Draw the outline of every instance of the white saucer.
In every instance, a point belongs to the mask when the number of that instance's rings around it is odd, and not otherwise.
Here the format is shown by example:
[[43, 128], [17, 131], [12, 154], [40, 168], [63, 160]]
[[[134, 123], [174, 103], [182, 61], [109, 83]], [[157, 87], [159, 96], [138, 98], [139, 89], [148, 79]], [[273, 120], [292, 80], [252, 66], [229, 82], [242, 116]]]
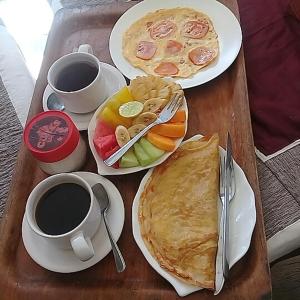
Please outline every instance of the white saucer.
[[[120, 71], [113, 66], [105, 63], [101, 62], [101, 67], [104, 74], [103, 74], [107, 84], [106, 85], [108, 92], [108, 98], [117, 92], [123, 87], [127, 85], [124, 76], [120, 72]], [[65, 109], [64, 112], [68, 114], [71, 118], [79, 130], [87, 130], [90, 121], [95, 111], [89, 113], [81, 114], [74, 113], [69, 111]], [[48, 84], [44, 91], [43, 98], [43, 110], [48, 112], [47, 101], [48, 97], [54, 92]]]
[[[35, 262], [41, 266], [51, 271], [63, 273], [68, 273], [80, 271], [88, 268], [94, 265], [105, 257], [111, 251], [111, 246], [103, 221], [101, 220], [100, 226], [92, 240], [95, 252], [95, 256], [91, 259], [85, 262], [80, 261], [74, 254], [72, 250], [65, 250], [55, 247], [45, 239], [36, 234], [30, 227], [24, 214], [22, 226], [22, 236], [25, 247], [28, 253]], [[116, 241], [119, 239], [124, 225], [124, 206], [122, 198], [117, 188], [107, 179], [97, 174], [86, 172], [74, 172], [87, 181], [91, 186], [99, 182], [104, 185], [108, 193], [110, 200], [110, 207], [107, 213], [107, 219], [113, 236]]]

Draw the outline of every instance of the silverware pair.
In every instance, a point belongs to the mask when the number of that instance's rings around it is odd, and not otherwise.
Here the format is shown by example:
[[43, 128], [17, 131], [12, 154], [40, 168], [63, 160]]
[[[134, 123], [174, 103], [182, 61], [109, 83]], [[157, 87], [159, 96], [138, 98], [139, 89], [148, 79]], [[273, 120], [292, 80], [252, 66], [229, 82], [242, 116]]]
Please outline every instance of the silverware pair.
[[226, 155], [221, 161], [220, 166], [220, 197], [222, 204], [222, 209], [219, 234], [218, 249], [216, 261], [215, 295], [217, 295], [221, 290], [223, 286], [225, 279], [227, 279], [229, 274], [229, 262], [228, 264], [229, 256], [228, 242], [229, 238], [229, 203], [234, 197], [236, 188], [235, 183], [235, 179], [233, 162], [232, 155], [232, 144], [230, 135], [228, 132], [227, 136]]

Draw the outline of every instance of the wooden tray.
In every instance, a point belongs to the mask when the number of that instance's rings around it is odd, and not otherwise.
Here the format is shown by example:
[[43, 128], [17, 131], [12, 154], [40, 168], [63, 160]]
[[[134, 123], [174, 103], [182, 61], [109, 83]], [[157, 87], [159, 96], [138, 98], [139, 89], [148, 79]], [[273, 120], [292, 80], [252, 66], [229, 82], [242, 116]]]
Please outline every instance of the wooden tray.
[[[0, 230], [0, 299], [6, 300], [23, 299], [172, 299], [179, 298], [170, 284], [154, 271], [146, 261], [134, 241], [131, 226], [131, 205], [141, 179], [146, 172], [128, 175], [109, 177], [116, 185], [123, 196], [125, 207], [125, 224], [119, 243], [127, 265], [125, 272], [118, 274], [115, 269], [112, 253], [96, 265], [87, 270], [72, 274], [59, 274], [45, 270], [32, 261], [25, 250], [21, 236], [21, 223], [27, 198], [33, 187], [45, 177], [23, 144], [19, 153], [7, 206]], [[244, 170], [256, 196], [257, 220], [250, 249], [241, 261], [230, 272], [231, 277], [218, 298], [223, 299], [268, 299], [271, 294], [270, 277], [260, 197], [257, 176], [248, 102], [243, 53], [242, 49], [236, 60], [229, 69], [217, 78], [204, 85], [186, 91], [190, 114], [187, 138], [198, 133], [206, 134], [219, 133], [223, 147], [227, 131], [231, 131], [235, 159]], [[41, 101], [46, 82], [46, 74], [52, 62], [82, 43], [90, 43], [101, 61], [112, 63], [108, 49], [108, 42], [111, 29], [121, 14], [135, 4], [118, 2], [107, 5], [76, 9], [62, 10], [56, 15], [48, 41], [40, 74], [36, 84], [30, 111], [29, 119], [42, 109]], [[186, 297], [185, 299], [210, 299], [214, 297], [211, 291], [203, 290]], [[223, 2], [238, 16], [237, 0], [224, 0]], [[95, 162], [89, 152], [89, 159], [84, 169], [96, 173]]]

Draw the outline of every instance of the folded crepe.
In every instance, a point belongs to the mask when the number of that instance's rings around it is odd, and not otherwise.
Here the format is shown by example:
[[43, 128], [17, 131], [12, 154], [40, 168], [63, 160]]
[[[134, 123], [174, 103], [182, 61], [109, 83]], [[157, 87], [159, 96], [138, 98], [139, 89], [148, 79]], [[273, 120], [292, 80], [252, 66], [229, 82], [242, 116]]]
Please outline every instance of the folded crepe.
[[186, 283], [205, 288], [214, 289], [215, 273], [215, 265], [218, 237], [218, 226], [217, 205], [219, 189], [219, 152], [218, 148], [219, 140], [218, 135], [214, 135], [210, 138], [202, 138], [196, 141], [190, 141], [180, 146], [169, 159], [154, 169], [141, 196], [139, 208], [139, 219], [142, 237], [149, 251], [162, 267], [170, 273]]

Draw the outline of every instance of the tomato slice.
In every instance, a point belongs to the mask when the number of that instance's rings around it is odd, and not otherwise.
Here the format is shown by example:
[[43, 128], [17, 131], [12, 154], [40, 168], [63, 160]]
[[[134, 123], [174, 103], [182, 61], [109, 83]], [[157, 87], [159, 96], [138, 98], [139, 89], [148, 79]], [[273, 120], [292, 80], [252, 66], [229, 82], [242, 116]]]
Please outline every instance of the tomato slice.
[[209, 28], [208, 22], [204, 19], [203, 20], [199, 20], [189, 21], [184, 24], [182, 32], [183, 36], [195, 39], [200, 39], [204, 37], [207, 33]]

